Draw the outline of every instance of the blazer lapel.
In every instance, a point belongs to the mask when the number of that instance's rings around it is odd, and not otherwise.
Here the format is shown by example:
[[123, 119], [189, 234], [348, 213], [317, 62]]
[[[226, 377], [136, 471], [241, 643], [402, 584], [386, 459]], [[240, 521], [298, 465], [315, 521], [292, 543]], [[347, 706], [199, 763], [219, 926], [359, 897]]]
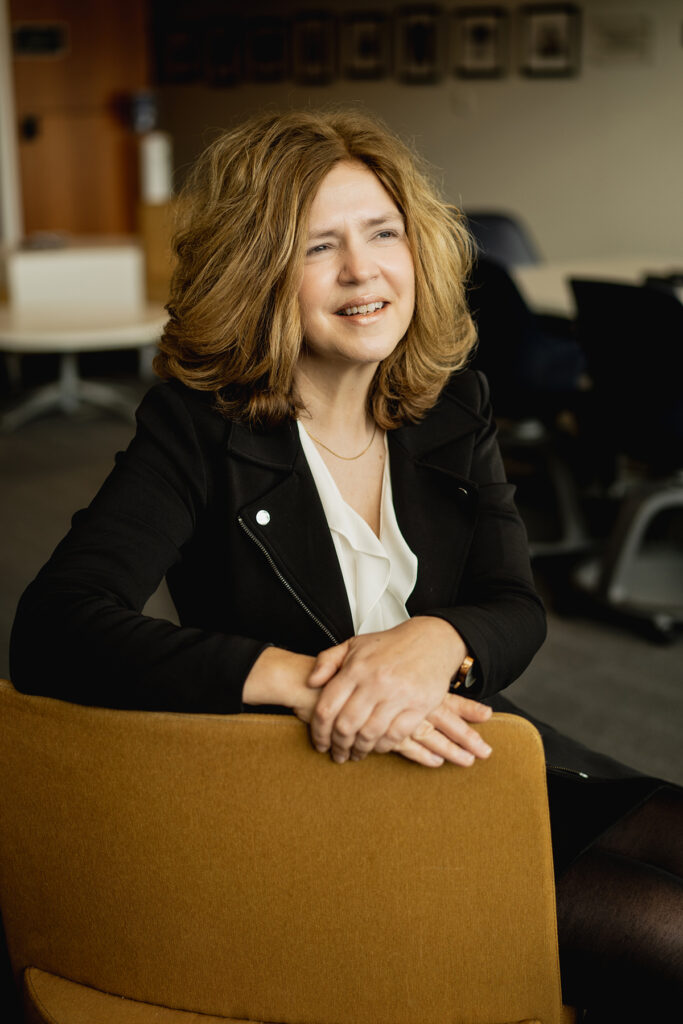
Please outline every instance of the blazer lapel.
[[400, 428], [389, 434], [392, 488], [397, 520], [405, 539], [418, 558], [418, 575], [415, 587], [407, 603], [407, 609], [412, 614], [453, 603], [475, 526], [478, 498], [477, 484], [466, 476], [470, 466], [476, 430], [487, 424], [483, 418], [445, 392], [438, 404], [421, 423]]
[[333, 542], [315, 484], [300, 444], [295, 423], [271, 432], [255, 432], [240, 424], [232, 424], [227, 448], [232, 456], [250, 462], [249, 495], [238, 511], [242, 526], [269, 559], [275, 573], [310, 617], [318, 621], [331, 643], [341, 641], [353, 635], [354, 629], [345, 586]]
[[[338, 642], [353, 635], [354, 629], [346, 591], [334, 545], [313, 478], [300, 445], [296, 424], [290, 423], [276, 429], [261, 432], [233, 422], [227, 439], [242, 526], [267, 557], [281, 582], [312, 618], [319, 620], [323, 630]], [[406, 607], [411, 614], [452, 603], [474, 529], [478, 500], [476, 483], [467, 478], [476, 430], [487, 424], [483, 418], [446, 393], [422, 422], [389, 432], [389, 443], [392, 490], [397, 520], [404, 537], [418, 559], [418, 578]]]

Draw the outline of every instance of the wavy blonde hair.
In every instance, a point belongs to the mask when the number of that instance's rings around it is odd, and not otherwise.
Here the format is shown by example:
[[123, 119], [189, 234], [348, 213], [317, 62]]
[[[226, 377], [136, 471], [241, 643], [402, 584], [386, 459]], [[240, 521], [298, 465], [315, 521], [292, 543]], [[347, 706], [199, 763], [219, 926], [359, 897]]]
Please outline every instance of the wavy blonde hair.
[[301, 405], [294, 388], [294, 372], [304, 342], [297, 295], [303, 269], [309, 210], [322, 179], [339, 161], [359, 161], [374, 172], [403, 215], [415, 269], [415, 311], [408, 330], [393, 352], [379, 364], [369, 395], [369, 408], [379, 426], [386, 430], [419, 418], [434, 404], [451, 374], [464, 366], [476, 338], [465, 300], [465, 283], [471, 264], [471, 244], [460, 212], [442, 200], [414, 153], [378, 120], [356, 110], [331, 112], [307, 111], [260, 115], [219, 136], [199, 158], [178, 201], [179, 222], [174, 241], [176, 263], [168, 309], [170, 315], [154, 365], [161, 378], [176, 378], [191, 388], [215, 391], [217, 408], [225, 415], [257, 424], [274, 425], [297, 415]]

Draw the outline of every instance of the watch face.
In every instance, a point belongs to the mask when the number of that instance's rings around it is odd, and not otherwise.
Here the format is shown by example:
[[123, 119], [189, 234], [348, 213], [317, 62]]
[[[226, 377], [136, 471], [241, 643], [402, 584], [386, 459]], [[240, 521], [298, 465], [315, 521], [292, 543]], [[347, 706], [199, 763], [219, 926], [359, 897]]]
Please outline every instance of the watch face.
[[471, 656], [467, 656], [463, 661], [458, 674], [458, 678], [464, 685], [467, 688], [471, 687], [476, 681], [475, 666], [474, 660]]

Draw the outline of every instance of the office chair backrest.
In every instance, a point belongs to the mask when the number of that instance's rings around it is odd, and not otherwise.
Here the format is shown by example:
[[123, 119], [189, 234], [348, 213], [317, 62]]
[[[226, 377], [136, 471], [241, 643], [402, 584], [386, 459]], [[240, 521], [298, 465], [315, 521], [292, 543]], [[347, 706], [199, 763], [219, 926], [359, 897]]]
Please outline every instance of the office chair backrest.
[[511, 267], [535, 264], [542, 262], [541, 254], [527, 229], [518, 217], [500, 212], [486, 211], [467, 211], [466, 216], [469, 229], [474, 238], [480, 255]]
[[492, 378], [499, 377], [505, 379], [516, 372], [516, 362], [528, 331], [533, 329], [533, 315], [507, 268], [496, 260], [480, 257], [473, 264], [468, 287], [468, 304], [477, 328], [480, 344], [476, 354], [477, 366]]
[[606, 426], [613, 436], [621, 441], [627, 454], [646, 459], [662, 457], [676, 465], [683, 465], [683, 304], [671, 290], [595, 280], [572, 279], [571, 284], [577, 307], [577, 337], [586, 354], [589, 374], [594, 383], [595, 402], [599, 402]]
[[[0, 899], [14, 970], [26, 974], [33, 1019], [65, 1022], [87, 1019], [181, 1021], [180, 1010], [236, 1021], [300, 1021], [312, 1024], [489, 1024], [524, 1020], [559, 1022], [561, 1015], [552, 872], [542, 747], [537, 732], [523, 719], [499, 715], [481, 728], [495, 753], [469, 770], [448, 765], [433, 771], [388, 754], [341, 767], [312, 750], [305, 727], [293, 718], [263, 715], [211, 716], [95, 709], [17, 693], [7, 682], [0, 684]], [[36, 1007], [52, 1000], [61, 1007], [59, 1017], [36, 1016]]]

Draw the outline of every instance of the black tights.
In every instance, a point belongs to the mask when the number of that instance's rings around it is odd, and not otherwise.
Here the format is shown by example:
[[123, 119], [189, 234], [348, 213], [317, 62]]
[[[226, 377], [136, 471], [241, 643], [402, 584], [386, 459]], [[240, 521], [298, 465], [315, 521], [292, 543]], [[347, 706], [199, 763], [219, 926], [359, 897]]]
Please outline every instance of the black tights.
[[658, 791], [643, 804], [614, 825], [557, 880], [558, 930], [564, 1002], [588, 1010], [586, 1021], [595, 1024], [674, 1020], [683, 1004], [683, 797], [680, 791], [666, 789]]

